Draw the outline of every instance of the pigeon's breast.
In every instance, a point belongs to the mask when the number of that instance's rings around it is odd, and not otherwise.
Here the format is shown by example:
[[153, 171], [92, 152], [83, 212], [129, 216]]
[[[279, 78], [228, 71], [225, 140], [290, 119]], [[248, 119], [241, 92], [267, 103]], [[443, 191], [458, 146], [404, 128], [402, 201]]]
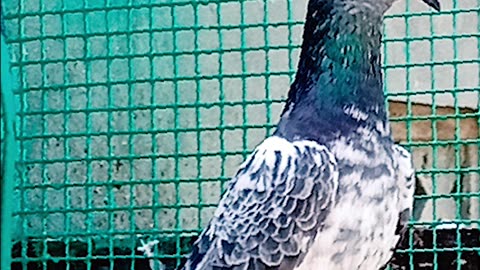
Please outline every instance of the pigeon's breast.
[[392, 250], [399, 239], [395, 232], [399, 211], [399, 191], [396, 183], [395, 164], [387, 145], [375, 144], [365, 148], [351, 143], [339, 142], [331, 147], [332, 151], [336, 156], [340, 172], [339, 179], [339, 186], [336, 204], [332, 208], [314, 242], [302, 262], [296, 269], [301, 270], [319, 269], [340, 270], [375, 270], [385, 265], [392, 255]]

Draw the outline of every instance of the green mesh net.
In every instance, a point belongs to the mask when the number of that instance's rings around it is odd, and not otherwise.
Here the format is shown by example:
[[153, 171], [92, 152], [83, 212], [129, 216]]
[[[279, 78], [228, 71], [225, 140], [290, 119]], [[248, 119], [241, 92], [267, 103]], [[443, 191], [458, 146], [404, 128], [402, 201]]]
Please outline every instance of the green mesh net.
[[[212, 215], [225, 184], [252, 149], [274, 129], [296, 69], [306, 7], [306, 0], [257, 1], [253, 0], [166, 1], [162, 0], [84, 0], [76, 1], [2, 0], [7, 41], [13, 56], [13, 72], [18, 75], [19, 88], [16, 93], [17, 117], [18, 177], [11, 179], [15, 184], [13, 212], [12, 225], [14, 269], [58, 269], [97, 269], [97, 262], [115, 270], [115, 262], [120, 258], [127, 269], [139, 269], [145, 254], [139, 247], [152, 246], [147, 254], [152, 265], [161, 261], [169, 267], [177, 267], [188, 252], [193, 238], [206, 224]], [[461, 263], [464, 253], [479, 253], [479, 247], [463, 247], [461, 228], [477, 228], [480, 221], [479, 147], [480, 43], [479, 0], [443, 1], [443, 12], [432, 12], [420, 1], [397, 2], [385, 19], [384, 40], [384, 76], [395, 139], [408, 147], [414, 154], [419, 184], [408, 246], [398, 252], [406, 254], [413, 270], [414, 256], [419, 253], [431, 256], [432, 269], [438, 269], [442, 246], [435, 241], [430, 248], [415, 249], [413, 230], [418, 227], [438, 229], [455, 223], [454, 247], [449, 247], [458, 262], [450, 269], [468, 269]]]

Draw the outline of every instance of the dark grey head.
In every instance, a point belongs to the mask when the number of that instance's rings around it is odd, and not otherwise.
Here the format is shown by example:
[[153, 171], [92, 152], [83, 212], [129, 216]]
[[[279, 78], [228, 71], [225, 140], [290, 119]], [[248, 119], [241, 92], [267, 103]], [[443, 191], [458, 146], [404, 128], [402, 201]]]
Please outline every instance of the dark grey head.
[[424, 2], [433, 8], [438, 11], [440, 11], [441, 7], [439, 1], [437, 0], [423, 0], [423, 2]]
[[[431, 7], [438, 11], [440, 11], [440, 5], [439, 0], [421, 0], [425, 3]], [[385, 1], [389, 1], [391, 0], [387, 0]], [[397, 0], [393, 0], [395, 1]]]
[[[370, 7], [374, 7], [383, 11], [385, 11], [395, 2], [399, 0], [345, 0], [343, 4], [353, 4], [353, 2], [356, 2]], [[438, 11], [440, 11], [440, 5], [439, 0], [421, 0], [425, 3], [431, 7]]]

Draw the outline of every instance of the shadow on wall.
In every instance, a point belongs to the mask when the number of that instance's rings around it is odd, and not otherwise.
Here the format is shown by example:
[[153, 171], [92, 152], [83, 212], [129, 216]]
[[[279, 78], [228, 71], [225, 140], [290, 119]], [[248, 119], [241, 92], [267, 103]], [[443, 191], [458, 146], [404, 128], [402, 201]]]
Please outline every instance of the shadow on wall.
[[[406, 122], [396, 122], [395, 119], [400, 119], [407, 116], [407, 103], [392, 101], [390, 105], [390, 113], [392, 120], [392, 131], [397, 142], [406, 142], [408, 135], [415, 145], [410, 148], [412, 153], [417, 176], [416, 198], [414, 209], [414, 219], [422, 222], [445, 221], [457, 219], [467, 220], [479, 220], [480, 208], [479, 209], [480, 197], [476, 196], [469, 196], [469, 194], [478, 194], [480, 187], [479, 172], [472, 168], [477, 168], [478, 164], [478, 114], [475, 110], [467, 108], [459, 109], [462, 116], [458, 121], [451, 116], [455, 115], [455, 109], [450, 107], [436, 107], [436, 115], [432, 116], [432, 105], [412, 104], [411, 117], [419, 119], [410, 121], [410, 129], [408, 133]], [[471, 227], [479, 227], [474, 222]]]

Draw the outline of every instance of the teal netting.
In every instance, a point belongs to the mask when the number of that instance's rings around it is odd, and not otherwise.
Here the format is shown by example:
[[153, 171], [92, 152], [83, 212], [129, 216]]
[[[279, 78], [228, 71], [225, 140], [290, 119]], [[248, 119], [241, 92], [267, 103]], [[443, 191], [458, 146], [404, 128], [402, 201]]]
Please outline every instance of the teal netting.
[[[15, 264], [20, 268], [34, 265], [44, 269], [59, 261], [71, 269], [94, 268], [96, 260], [114, 261], [119, 258], [145, 258], [130, 251], [120, 255], [113, 250], [119, 246], [136, 250], [141, 238], [145, 242], [161, 241], [162, 247], [151, 252], [153, 256], [176, 267], [189, 249], [187, 235], [195, 235], [208, 221], [223, 190], [223, 186], [252, 148], [273, 130], [295, 72], [306, 6], [306, 0], [259, 1], [255, 0], [168, 1], [158, 0], [94, 0], [72, 1], [2, 0], [6, 21], [6, 38], [14, 56], [12, 64], [20, 85], [16, 95], [17, 112], [18, 176], [15, 180], [13, 230]], [[443, 12], [432, 12], [420, 1], [399, 1], [385, 19], [384, 54], [384, 74], [395, 137], [413, 151], [419, 179], [414, 226], [438, 226], [451, 222], [477, 228], [480, 214], [479, 169], [478, 157], [480, 29], [478, 0], [443, 1]], [[437, 265], [442, 248], [436, 244], [425, 250], [414, 249], [413, 242], [404, 252], [412, 258], [418, 253], [432, 254], [432, 264]], [[458, 244], [453, 249], [460, 263], [463, 253], [479, 249], [463, 247], [458, 230]], [[106, 247], [104, 254], [96, 251]]]

